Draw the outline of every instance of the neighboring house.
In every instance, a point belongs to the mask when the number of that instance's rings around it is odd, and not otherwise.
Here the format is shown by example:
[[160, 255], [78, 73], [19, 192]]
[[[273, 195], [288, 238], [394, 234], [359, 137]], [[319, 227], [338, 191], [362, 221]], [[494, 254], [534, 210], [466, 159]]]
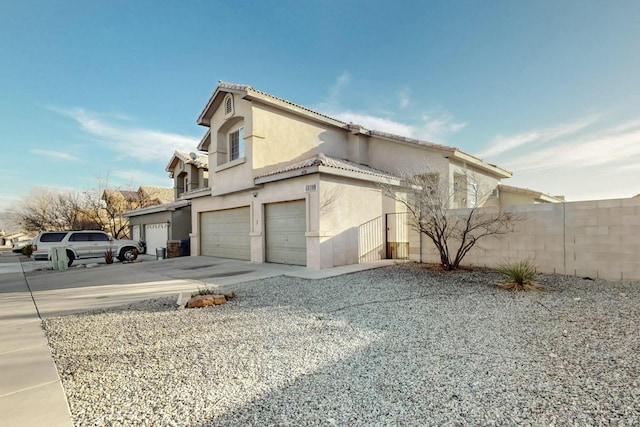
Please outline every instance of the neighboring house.
[[[132, 237], [135, 240], [144, 240], [147, 254], [155, 254], [157, 248], [168, 248], [171, 242], [179, 242], [182, 256], [188, 254], [190, 248], [189, 237], [191, 230], [191, 198], [210, 196], [210, 190], [208, 186], [208, 158], [206, 154], [189, 153], [181, 151], [175, 151], [165, 170], [174, 181], [174, 189], [162, 189], [163, 203], [126, 212], [124, 216], [128, 218]], [[140, 187], [146, 189], [151, 187]]]
[[552, 196], [536, 191], [530, 189], [515, 187], [501, 184], [497, 186], [496, 191], [500, 206], [531, 204], [557, 203], [561, 203], [565, 202], [564, 196]]
[[[197, 149], [208, 153], [210, 191], [206, 197], [191, 198], [191, 254], [217, 256], [264, 262], [306, 265], [312, 268], [323, 268], [356, 263], [400, 255], [419, 259], [419, 237], [407, 229], [403, 205], [382, 194], [378, 183], [389, 182], [400, 184], [398, 177], [406, 171], [414, 173], [436, 173], [440, 183], [454, 195], [451, 208], [471, 207], [469, 174], [485, 188], [496, 189], [501, 180], [510, 177], [511, 173], [455, 148], [368, 129], [356, 124], [347, 123], [254, 89], [250, 86], [220, 82], [198, 119], [197, 123], [208, 128]], [[403, 247], [398, 253], [388, 250]]]
[[[116, 237], [120, 237], [120, 230], [124, 231], [123, 235], [126, 236], [126, 231], [131, 229], [128, 224], [129, 219], [125, 213], [131, 210], [149, 207], [173, 201], [173, 188], [141, 186], [135, 191], [131, 190], [111, 189], [104, 190], [101, 197], [104, 204], [101, 215], [106, 217], [105, 222], [113, 222], [112, 226], [113, 230], [108, 230]], [[135, 239], [134, 233], [129, 233], [128, 237]]]
[[207, 154], [190, 152], [190, 153], [176, 150], [169, 163], [166, 168], [166, 170], [174, 181], [173, 197], [176, 200], [182, 197], [188, 197], [189, 193], [208, 187], [208, 158]]

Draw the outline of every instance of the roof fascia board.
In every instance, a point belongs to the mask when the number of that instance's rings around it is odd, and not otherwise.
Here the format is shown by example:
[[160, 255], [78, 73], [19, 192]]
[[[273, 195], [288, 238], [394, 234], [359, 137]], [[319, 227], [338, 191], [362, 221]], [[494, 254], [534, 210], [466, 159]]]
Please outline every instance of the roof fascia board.
[[128, 211], [123, 213], [123, 216], [127, 217], [140, 216], [148, 214], [163, 212], [168, 211], [174, 211], [177, 209], [190, 205], [192, 203], [188, 200], [182, 200], [174, 202], [152, 206], [144, 208]]
[[452, 157], [455, 159], [459, 160], [464, 163], [469, 164], [477, 168], [490, 173], [498, 177], [503, 178], [508, 178], [512, 177], [512, 172], [507, 171], [501, 168], [487, 163], [475, 157], [457, 149], [454, 149]]
[[424, 141], [414, 140], [410, 140], [404, 139], [404, 137], [387, 134], [379, 133], [375, 131], [370, 131], [369, 136], [392, 142], [400, 144], [405, 145], [416, 147], [420, 147], [437, 151], [445, 153], [452, 153], [456, 151], [456, 148], [444, 146], [436, 144], [432, 144], [428, 142]]
[[232, 194], [259, 189], [262, 187], [259, 185], [247, 185], [249, 186], [245, 186], [227, 189], [217, 190], [212, 188], [212, 190], [211, 195], [215, 197], [216, 196], [228, 195]]
[[209, 147], [211, 142], [211, 131], [208, 127], [207, 131], [201, 139], [197, 147], [198, 151], [208, 152]]

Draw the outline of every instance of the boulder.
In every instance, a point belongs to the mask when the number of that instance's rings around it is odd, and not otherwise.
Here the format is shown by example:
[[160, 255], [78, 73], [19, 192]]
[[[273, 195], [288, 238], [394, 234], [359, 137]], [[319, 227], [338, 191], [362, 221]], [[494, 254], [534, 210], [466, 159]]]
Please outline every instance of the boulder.
[[187, 308], [207, 307], [208, 306], [226, 304], [226, 299], [224, 295], [198, 295], [191, 298], [187, 303]]

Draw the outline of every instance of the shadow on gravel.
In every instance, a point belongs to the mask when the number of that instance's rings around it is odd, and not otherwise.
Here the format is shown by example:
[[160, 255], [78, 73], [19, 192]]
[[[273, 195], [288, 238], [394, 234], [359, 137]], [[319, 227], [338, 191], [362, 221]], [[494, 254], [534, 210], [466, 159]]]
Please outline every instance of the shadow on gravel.
[[[640, 314], [638, 285], [615, 283], [552, 275], [540, 276], [547, 291], [535, 293], [507, 292], [492, 286], [501, 276], [488, 271], [445, 273], [430, 272], [413, 267], [390, 268], [347, 276], [350, 290], [340, 290], [345, 278], [328, 279], [310, 286], [286, 285], [282, 295], [267, 284], [265, 292], [275, 307], [289, 298], [324, 319], [340, 319], [362, 331], [374, 331], [375, 341], [346, 358], [295, 379], [263, 396], [201, 424], [205, 426], [237, 425], [394, 425], [583, 424], [640, 421], [639, 389], [635, 380], [640, 373], [635, 360], [640, 346], [636, 320]], [[398, 269], [413, 268], [412, 274], [396, 276]]]
[[[280, 277], [230, 286], [239, 297], [221, 308], [172, 312], [161, 299], [146, 307], [146, 311], [161, 312], [157, 319], [166, 318], [156, 336], [153, 323], [137, 318], [135, 343], [149, 343], [149, 347], [105, 346], [104, 358], [112, 359], [112, 347], [138, 362], [138, 352], [146, 351], [168, 376], [158, 376], [154, 370], [145, 373], [149, 382], [138, 393], [172, 393], [176, 387], [186, 387], [185, 396], [166, 395], [163, 403], [169, 406], [178, 399], [190, 401], [209, 420], [187, 424], [204, 426], [321, 425], [551, 425], [583, 425], [638, 421], [640, 392], [636, 380], [640, 375], [636, 360], [640, 345], [637, 323], [640, 313], [640, 286], [550, 275], [540, 277], [547, 290], [539, 293], [507, 292], [492, 286], [501, 277], [488, 271], [439, 273], [411, 265], [401, 265], [316, 281]], [[180, 333], [181, 343], [168, 351], [181, 351], [176, 360], [167, 360], [161, 351], [163, 335], [168, 340]], [[127, 376], [127, 359], [120, 365], [112, 361], [113, 375]], [[97, 328], [102, 326], [102, 317], [87, 315]], [[147, 396], [127, 395], [124, 399], [146, 401]], [[174, 381], [177, 386], [164, 389], [166, 381]], [[97, 382], [73, 387], [99, 387]], [[91, 372], [100, 372], [100, 365], [88, 367]], [[107, 416], [95, 408], [95, 417]], [[73, 336], [73, 340], [82, 344], [82, 337]], [[125, 327], [118, 317], [118, 328]], [[100, 333], [88, 327], [90, 334]]]

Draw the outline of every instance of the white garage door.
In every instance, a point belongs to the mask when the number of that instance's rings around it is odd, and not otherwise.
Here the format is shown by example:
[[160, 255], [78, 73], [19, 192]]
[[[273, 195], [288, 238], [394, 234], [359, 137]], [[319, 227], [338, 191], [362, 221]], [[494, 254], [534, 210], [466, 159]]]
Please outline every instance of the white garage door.
[[249, 207], [232, 209], [200, 213], [200, 235], [201, 255], [222, 257], [246, 260], [250, 260], [250, 214]]
[[306, 265], [306, 239], [305, 235], [306, 227], [306, 215], [305, 200], [299, 201], [269, 204], [265, 205], [266, 245], [266, 262], [301, 265]]
[[160, 223], [156, 224], [145, 224], [145, 239], [147, 254], [156, 255], [156, 248], [166, 248], [168, 239], [168, 227], [167, 223]]

